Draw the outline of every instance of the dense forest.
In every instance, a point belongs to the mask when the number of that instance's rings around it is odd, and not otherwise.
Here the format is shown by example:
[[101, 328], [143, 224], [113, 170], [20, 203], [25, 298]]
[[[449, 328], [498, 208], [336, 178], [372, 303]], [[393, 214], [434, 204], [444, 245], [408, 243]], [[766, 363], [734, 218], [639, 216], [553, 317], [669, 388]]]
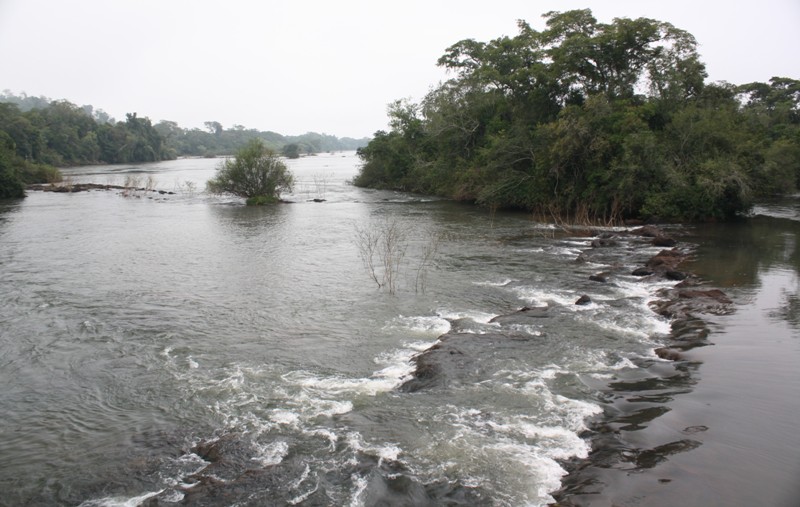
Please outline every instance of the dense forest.
[[232, 154], [253, 139], [260, 139], [269, 148], [290, 158], [327, 151], [354, 150], [367, 144], [368, 139], [339, 138], [325, 134], [309, 133], [299, 136], [288, 136], [235, 126], [226, 130], [219, 122], [211, 121], [205, 123], [206, 129], [185, 129], [171, 121], [162, 121], [154, 125], [149, 118], [128, 112], [125, 121], [116, 121], [101, 109], [94, 109], [91, 105], [79, 106], [64, 100], [52, 101], [44, 97], [18, 96], [6, 90], [0, 97], [0, 197], [16, 197], [24, 195], [24, 184], [59, 181], [60, 175], [54, 167], [105, 163], [109, 164], [149, 162], [172, 159], [183, 156], [197, 156], [212, 157]]
[[518, 35], [485, 42], [465, 39], [449, 47], [438, 61], [453, 77], [434, 89], [418, 103], [398, 101], [389, 106], [390, 132], [378, 131], [367, 147], [358, 150], [364, 164], [355, 181], [356, 185], [442, 195], [495, 207], [526, 209], [555, 220], [616, 222], [624, 219], [703, 220], [726, 219], [749, 209], [754, 199], [773, 194], [794, 192], [800, 187], [800, 80], [775, 77], [768, 82], [743, 84], [709, 83], [694, 36], [667, 23], [649, 19], [616, 18], [609, 24], [599, 23], [589, 10], [545, 13], [546, 28], [540, 32], [520, 20]]

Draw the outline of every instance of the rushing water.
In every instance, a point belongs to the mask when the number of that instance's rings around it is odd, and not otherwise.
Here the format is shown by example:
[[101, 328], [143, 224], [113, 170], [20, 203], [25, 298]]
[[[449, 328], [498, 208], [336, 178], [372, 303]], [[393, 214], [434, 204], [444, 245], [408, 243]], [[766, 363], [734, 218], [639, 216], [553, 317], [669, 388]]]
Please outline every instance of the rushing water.
[[[620, 373], [660, 361], [653, 352], [669, 331], [669, 323], [647, 307], [659, 290], [676, 282], [648, 281], [622, 274], [606, 285], [587, 278], [610, 267], [626, 273], [660, 249], [630, 245], [576, 264], [577, 255], [590, 248], [591, 237], [538, 225], [525, 214], [496, 214], [438, 199], [359, 189], [348, 184], [358, 160], [350, 153], [321, 155], [289, 162], [298, 182], [291, 204], [247, 208], [237, 199], [211, 196], [201, 191], [218, 161], [197, 159], [133, 166], [78, 168], [67, 170], [71, 182], [122, 183], [126, 177], [172, 193], [97, 191], [70, 194], [33, 191], [25, 200], [0, 204], [0, 404], [0, 504], [108, 506], [163, 505], [421, 505], [426, 504], [545, 505], [560, 485], [563, 459], [586, 456], [590, 446], [581, 436], [588, 416], [600, 413], [603, 399], [596, 386]], [[412, 392], [399, 388], [415, 368], [411, 359], [451, 329], [492, 338], [445, 382]], [[406, 234], [395, 293], [377, 287], [364, 268], [356, 239], [358, 230], [380, 231], [392, 223]], [[549, 306], [548, 317], [506, 328], [490, 320], [525, 306]], [[588, 293], [594, 303], [581, 307], [573, 302]]]

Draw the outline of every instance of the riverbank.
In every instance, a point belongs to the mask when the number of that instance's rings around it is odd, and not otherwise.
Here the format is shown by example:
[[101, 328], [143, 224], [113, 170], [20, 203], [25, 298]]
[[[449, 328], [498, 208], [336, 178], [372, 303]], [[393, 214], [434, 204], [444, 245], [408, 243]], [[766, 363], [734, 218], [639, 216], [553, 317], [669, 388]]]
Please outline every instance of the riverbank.
[[[743, 283], [742, 274], [735, 271], [744, 265], [716, 255], [719, 248], [732, 252], [757, 249], [763, 245], [739, 244], [732, 250], [725, 240], [720, 246], [706, 241], [685, 266], [698, 277], [694, 279], [716, 283], [726, 291], [703, 289], [703, 299], [686, 298], [687, 293], [698, 294], [697, 289], [677, 287], [664, 295], [668, 297], [653, 309], [673, 318], [669, 344], [657, 353], [672, 362], [655, 362], [598, 388], [607, 398], [603, 414], [591, 422], [591, 431], [585, 435], [592, 443], [592, 451], [587, 459], [570, 461], [562, 489], [554, 494], [558, 506], [627, 506], [796, 505], [800, 498], [800, 441], [795, 426], [800, 417], [800, 375], [796, 372], [800, 354], [796, 309], [789, 305], [780, 318], [782, 299], [796, 297], [798, 288], [797, 271], [784, 269], [759, 270], [757, 284]], [[786, 250], [791, 255], [796, 245], [796, 235], [786, 233]], [[707, 232], [687, 240], [699, 241]]]

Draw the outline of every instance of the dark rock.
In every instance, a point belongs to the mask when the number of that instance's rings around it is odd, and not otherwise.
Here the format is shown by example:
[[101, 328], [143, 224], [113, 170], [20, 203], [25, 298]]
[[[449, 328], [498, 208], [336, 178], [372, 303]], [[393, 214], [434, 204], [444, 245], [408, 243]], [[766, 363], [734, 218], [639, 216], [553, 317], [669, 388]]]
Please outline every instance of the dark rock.
[[674, 270], [667, 270], [664, 275], [667, 279], [675, 281], [681, 281], [687, 278], [686, 274], [682, 272]]
[[668, 298], [652, 304], [652, 308], [658, 314], [671, 319], [677, 319], [673, 326], [673, 338], [678, 339], [692, 339], [698, 333], [689, 333], [687, 337], [682, 336], [687, 333], [679, 333], [675, 326], [692, 318], [693, 314], [702, 313], [720, 315], [727, 315], [733, 312], [732, 302], [720, 289], [697, 289], [683, 288], [681, 289], [674, 289], [668, 292]]
[[642, 268], [638, 268], [631, 273], [634, 276], [640, 277], [649, 276], [655, 273], [653, 271], [643, 267]]
[[587, 305], [592, 303], [592, 302], [591, 298], [587, 295], [583, 294], [575, 303], [577, 305]]
[[498, 316], [491, 319], [489, 323], [510, 324], [528, 324], [530, 319], [538, 319], [548, 317], [548, 311], [549, 307], [544, 306], [542, 307], [524, 307], [514, 313]]
[[731, 304], [732, 302], [723, 291], [716, 289], [698, 290], [700, 289], [683, 289], [678, 292], [679, 298], [686, 299], [709, 298], [717, 302], [725, 304]]
[[683, 253], [676, 249], [669, 250], [663, 250], [646, 262], [646, 267], [655, 271], [664, 272], [673, 270], [687, 257]]
[[683, 358], [679, 352], [669, 348], [665, 347], [655, 349], [655, 354], [659, 357], [666, 360], [675, 361], [679, 360]]
[[603, 283], [607, 283], [608, 279], [608, 274], [606, 273], [600, 273], [589, 276], [591, 277], [588, 278], [592, 281]]
[[615, 239], [607, 238], [597, 238], [592, 241], [591, 246], [594, 248], [601, 248], [614, 247], [618, 245], [618, 243]]
[[664, 235], [654, 237], [651, 243], [655, 246], [666, 247], [673, 247], [678, 243], [674, 238]]
[[695, 426], [690, 426], [681, 431], [683, 432], [681, 433], [689, 434], [693, 434], [706, 431], [710, 428], [704, 425], [697, 425]]
[[637, 229], [633, 230], [632, 233], [645, 237], [650, 237], [655, 238], [664, 235], [663, 231], [659, 228], [655, 226], [651, 225], [647, 225]]
[[[493, 370], [487, 369], [486, 364], [502, 358], [512, 358], [518, 353], [520, 341], [537, 340], [541, 338], [522, 332], [503, 330], [481, 334], [451, 332], [441, 336], [437, 344], [412, 358], [415, 368], [412, 377], [399, 387], [400, 392], [416, 392], [420, 390], [456, 385], [472, 385], [485, 379], [493, 374]], [[522, 310], [511, 315], [523, 315], [536, 311], [535, 308], [527, 311]], [[531, 324], [529, 320], [523, 324]]]
[[459, 333], [457, 334], [447, 334], [442, 336], [439, 343], [417, 355], [412, 361], [415, 365], [415, 370], [412, 377], [398, 388], [403, 392], [416, 392], [423, 389], [446, 385], [449, 381], [456, 380], [464, 374], [464, 370], [472, 370], [475, 359], [457, 348], [461, 341], [466, 342], [473, 341], [484, 335], [476, 335], [472, 333]]

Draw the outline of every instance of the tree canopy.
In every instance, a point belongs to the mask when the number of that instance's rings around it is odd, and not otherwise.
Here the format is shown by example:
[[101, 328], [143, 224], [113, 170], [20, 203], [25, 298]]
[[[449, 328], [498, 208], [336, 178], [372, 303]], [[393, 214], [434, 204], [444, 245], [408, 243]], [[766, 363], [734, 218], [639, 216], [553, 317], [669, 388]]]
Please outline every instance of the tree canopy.
[[588, 9], [545, 13], [546, 29], [539, 31], [520, 20], [518, 35], [481, 42], [469, 38], [451, 45], [437, 62], [453, 76], [433, 90], [420, 102], [397, 101], [389, 105], [390, 131], [378, 131], [369, 145], [358, 152], [365, 163], [355, 181], [357, 185], [438, 194], [494, 206], [522, 208], [563, 219], [614, 221], [634, 217], [690, 220], [725, 219], [748, 209], [755, 196], [795, 190], [800, 183], [800, 81], [775, 77], [768, 83], [752, 83], [739, 86], [708, 82], [694, 36], [667, 23], [645, 18], [616, 18], [610, 23], [599, 23]]

